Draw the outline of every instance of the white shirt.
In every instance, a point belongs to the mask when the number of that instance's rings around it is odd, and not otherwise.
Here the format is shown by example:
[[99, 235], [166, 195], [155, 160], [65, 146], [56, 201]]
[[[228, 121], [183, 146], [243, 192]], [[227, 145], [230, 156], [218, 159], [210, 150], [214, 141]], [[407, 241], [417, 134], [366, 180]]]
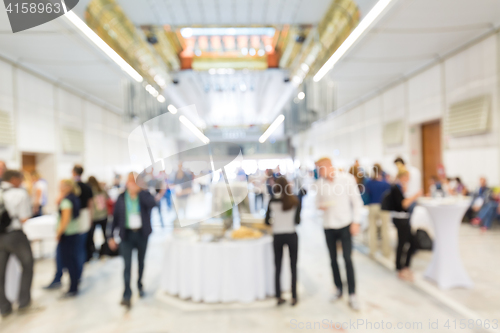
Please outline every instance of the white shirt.
[[283, 203], [280, 201], [271, 201], [268, 208], [269, 210], [273, 234], [286, 234], [295, 233], [295, 217], [297, 212], [297, 208], [296, 206], [286, 211], [282, 210]]
[[[42, 205], [40, 206], [45, 206], [47, 205], [48, 197], [48, 188], [47, 183], [45, 180], [39, 179], [33, 186], [33, 202]], [[41, 192], [40, 202], [35, 202], [36, 198], [36, 194], [39, 189]]]
[[4, 201], [4, 205], [12, 220], [10, 225], [7, 229], [8, 232], [16, 230], [22, 230], [21, 220], [26, 220], [32, 216], [32, 211], [30, 199], [28, 192], [23, 188], [16, 188], [11, 184], [5, 181], [0, 184], [2, 190], [0, 191], [0, 195]]
[[315, 183], [316, 191], [316, 203], [317, 207], [329, 207], [324, 211], [323, 218], [323, 224], [325, 229], [340, 229], [345, 227], [352, 223], [360, 223], [361, 219], [361, 214], [363, 203], [355, 178], [348, 173], [336, 171], [333, 181], [331, 181], [321, 178]]
[[409, 166], [406, 166], [409, 173], [409, 181], [408, 183], [406, 192], [404, 193], [406, 197], [410, 197], [414, 195], [419, 191], [421, 190], [422, 186], [422, 179], [420, 170], [418, 168], [411, 166], [407, 165]]

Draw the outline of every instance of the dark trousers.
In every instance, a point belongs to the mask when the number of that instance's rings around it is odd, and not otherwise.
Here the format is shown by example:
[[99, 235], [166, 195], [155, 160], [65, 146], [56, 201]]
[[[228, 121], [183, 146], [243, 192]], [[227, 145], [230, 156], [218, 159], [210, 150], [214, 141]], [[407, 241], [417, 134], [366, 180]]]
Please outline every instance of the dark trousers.
[[78, 282], [80, 277], [80, 273], [81, 249], [78, 248], [80, 244], [79, 239], [80, 235], [76, 234], [77, 235], [63, 235], [60, 240], [58, 245], [61, 263], [63, 267], [67, 269], [70, 277], [70, 285], [69, 292], [77, 292], [78, 288]]
[[[88, 233], [74, 235], [75, 249], [76, 253], [77, 271], [78, 280], [80, 280], [83, 272], [83, 267], [88, 257], [87, 245], [86, 245]], [[56, 273], [54, 279], [52, 283], [61, 282], [62, 277], [64, 268], [69, 269], [65, 264], [63, 260], [63, 255], [61, 245], [61, 243], [59, 243], [56, 249]]]
[[275, 262], [275, 283], [276, 297], [281, 299], [281, 284], [280, 278], [282, 261], [283, 251], [283, 247], [287, 244], [290, 256], [291, 271], [292, 281], [292, 295], [293, 299], [297, 299], [297, 293], [296, 289], [297, 279], [297, 271], [298, 249], [298, 238], [296, 233], [289, 234], [275, 234], [274, 237], [273, 243]]
[[144, 262], [147, 246], [148, 241], [148, 237], [144, 237], [140, 231], [126, 230], [125, 239], [122, 240], [120, 244], [120, 253], [124, 260], [125, 265], [124, 272], [124, 280], [125, 288], [123, 298], [127, 300], [131, 299], [132, 293], [130, 283], [131, 275], [132, 255], [133, 249], [137, 249], [138, 259], [138, 287], [140, 291], [142, 288], [142, 277], [144, 269]]
[[[398, 237], [398, 242], [396, 256], [396, 268], [398, 271], [404, 268], [408, 268], [410, 265], [412, 256], [417, 251], [417, 245], [416, 240], [413, 234], [412, 235], [409, 219], [401, 219], [393, 218], [393, 223], [397, 229]], [[405, 251], [406, 253], [406, 257], [404, 262], [404, 264], [402, 258]], [[408, 243], [409, 245], [407, 250], [404, 249]]]
[[87, 261], [91, 259], [96, 251], [96, 249], [94, 241], [94, 235], [97, 224], [101, 227], [103, 234], [105, 242], [107, 238], [106, 238], [107, 216], [106, 218], [101, 220], [95, 221], [93, 221], [91, 228], [89, 231], [87, 238], [87, 255], [88, 253]]
[[350, 230], [350, 225], [340, 229], [325, 229], [325, 235], [327, 244], [329, 251], [334, 280], [334, 282], [339, 292], [342, 293], [343, 287], [338, 264], [337, 261], [337, 242], [341, 240], [343, 256], [345, 262], [348, 286], [348, 290], [350, 295], [355, 293], [355, 278], [353, 265], [351, 257], [352, 249], [352, 240]]
[[42, 213], [43, 207], [44, 206], [40, 206], [36, 212], [37, 213], [34, 213], [32, 217], [39, 217], [43, 215]]
[[78, 243], [77, 247], [78, 257], [78, 279], [80, 280], [81, 277], [83, 273], [83, 269], [84, 265], [87, 260], [89, 255], [88, 256], [87, 244], [88, 232], [84, 233], [80, 233], [77, 241]]
[[12, 309], [11, 304], [7, 299], [5, 293], [5, 280], [7, 264], [11, 254], [15, 255], [20, 262], [22, 267], [22, 273], [19, 297], [19, 309], [29, 305], [31, 301], [31, 287], [33, 275], [33, 258], [30, 244], [25, 234], [20, 230], [8, 232], [9, 233], [0, 234], [0, 311], [2, 314], [10, 312]]
[[164, 223], [161, 209], [161, 203], [163, 198], [160, 199], [160, 200], [156, 202], [156, 207], [157, 207], [160, 220], [160, 221], [162, 228], [164, 227]]

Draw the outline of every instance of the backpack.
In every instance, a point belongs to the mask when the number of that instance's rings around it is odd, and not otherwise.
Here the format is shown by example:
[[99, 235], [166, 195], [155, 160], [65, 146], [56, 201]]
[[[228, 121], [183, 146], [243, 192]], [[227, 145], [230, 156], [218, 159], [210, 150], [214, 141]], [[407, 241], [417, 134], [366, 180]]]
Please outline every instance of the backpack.
[[9, 227], [12, 221], [12, 219], [7, 210], [5, 206], [3, 197], [4, 193], [9, 189], [1, 189], [0, 192], [0, 234], [6, 233], [7, 228]]

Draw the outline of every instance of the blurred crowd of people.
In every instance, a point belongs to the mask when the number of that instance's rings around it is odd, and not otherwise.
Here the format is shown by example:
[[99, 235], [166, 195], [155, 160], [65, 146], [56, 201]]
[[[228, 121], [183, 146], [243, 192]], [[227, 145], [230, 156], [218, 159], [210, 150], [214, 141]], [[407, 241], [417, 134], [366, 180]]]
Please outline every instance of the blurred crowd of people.
[[[357, 160], [347, 171], [335, 168], [328, 157], [316, 161], [313, 169], [299, 168], [293, 173], [282, 174], [280, 168], [259, 170], [248, 176], [241, 168], [235, 171], [236, 180], [248, 182], [249, 190], [254, 196], [253, 212], [265, 216], [265, 222], [270, 225], [273, 234], [276, 271], [276, 294], [279, 306], [285, 302], [281, 297], [280, 274], [284, 245], [289, 248], [292, 270], [292, 305], [297, 304], [296, 275], [298, 240], [294, 227], [299, 224], [303, 197], [313, 191], [316, 197], [316, 206], [322, 215], [326, 241], [331, 261], [333, 280], [336, 290], [331, 301], [341, 299], [344, 290], [337, 260], [337, 243], [341, 243], [343, 260], [346, 268], [349, 303], [354, 310], [359, 309], [356, 293], [354, 269], [351, 256], [353, 236], [359, 233], [363, 205], [368, 207], [368, 235], [370, 255], [375, 256], [380, 243], [383, 255], [389, 259], [392, 253], [389, 232], [391, 221], [397, 230], [398, 241], [395, 258], [398, 275], [402, 280], [413, 281], [413, 275], [410, 269], [412, 256], [422, 246], [412, 230], [410, 223], [411, 214], [419, 198], [425, 194], [433, 198], [470, 195], [474, 198], [465, 218], [486, 231], [499, 214], [500, 190], [488, 187], [486, 180], [483, 176], [477, 190], [469, 191], [459, 178], [448, 178], [441, 166], [430, 180], [430, 186], [424, 191], [422, 187], [422, 176], [417, 168], [407, 165], [400, 156], [393, 162], [398, 170], [395, 177], [384, 171], [380, 164], [375, 164], [368, 173]], [[163, 171], [155, 172], [151, 167], [139, 175], [130, 172], [122, 184], [122, 177], [116, 174], [109, 186], [92, 176], [83, 181], [84, 168], [78, 164], [73, 167], [71, 178], [60, 180], [59, 193], [55, 201], [57, 208], [57, 231], [56, 269], [53, 280], [44, 288], [49, 290], [62, 289], [61, 278], [66, 271], [71, 283], [62, 298], [76, 297], [86, 262], [104, 255], [115, 256], [119, 254], [124, 258], [124, 291], [121, 305], [131, 307], [131, 266], [133, 249], [137, 250], [138, 264], [137, 288], [140, 298], [145, 295], [142, 278], [149, 235], [152, 231], [151, 217], [153, 209], [157, 208], [161, 227], [166, 225], [162, 210], [162, 202], [166, 204], [167, 210], [174, 209], [173, 197], [178, 218], [186, 213], [188, 199], [193, 191], [207, 193], [215, 175], [207, 170], [195, 174], [179, 163], [177, 170], [168, 175]], [[30, 294], [33, 272], [33, 258], [30, 243], [21, 227], [28, 219], [41, 216], [49, 204], [49, 185], [38, 172], [25, 173], [15, 170], [7, 170], [5, 162], [0, 161], [0, 311], [3, 317], [12, 313], [12, 306], [5, 296], [5, 275], [8, 258], [12, 253], [20, 260], [23, 269], [18, 304], [19, 312], [34, 310]], [[101, 229], [104, 242], [98, 250], [94, 241], [95, 231]]]

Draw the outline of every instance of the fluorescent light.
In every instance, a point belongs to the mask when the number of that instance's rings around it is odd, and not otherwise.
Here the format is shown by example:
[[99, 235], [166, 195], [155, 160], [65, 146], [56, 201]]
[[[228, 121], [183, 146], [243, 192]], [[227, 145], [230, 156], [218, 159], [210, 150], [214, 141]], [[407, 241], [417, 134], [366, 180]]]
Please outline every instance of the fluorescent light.
[[321, 80], [334, 66], [342, 57], [352, 46], [356, 41], [385, 9], [389, 4], [393, 0], [379, 0], [375, 6], [372, 9], [352, 32], [342, 44], [328, 60], [320, 69], [313, 78], [314, 81], [317, 82]]
[[297, 97], [298, 97], [299, 100], [303, 100], [305, 97], [305, 93], [301, 91], [302, 92], [299, 92]]
[[158, 102], [163, 103], [166, 101], [164, 96], [163, 95], [159, 95], [157, 98]]
[[306, 63], [302, 63], [301, 65], [301, 69], [306, 73], [308, 72], [310, 68], [309, 67]]
[[260, 143], [264, 143], [268, 138], [285, 119], [285, 116], [281, 114], [281, 115], [278, 116], [265, 132], [259, 139], [259, 141]]
[[184, 38], [188, 38], [192, 36], [193, 34], [193, 32], [191, 28], [184, 28], [182, 29], [181, 30], [181, 34]]
[[64, 16], [74, 25], [82, 32], [112, 60], [121, 67], [120, 68], [133, 78], [136, 82], [143, 82], [143, 77], [119, 55], [105, 42], [72, 11], [68, 11]]
[[303, 79], [297, 75], [295, 75], [292, 79], [293, 84], [298, 87], [301, 83], [302, 83]]
[[252, 47], [249, 51], [250, 56], [254, 56], [256, 54], [256, 50], [253, 48]]
[[167, 108], [170, 113], [175, 114], [177, 113], [177, 108], [171, 104], [167, 106]]
[[188, 120], [185, 116], [181, 115], [179, 118], [179, 121], [184, 125], [194, 134], [204, 143], [207, 144], [210, 142], [209, 138], [204, 135], [195, 125]]
[[264, 56], [265, 54], [265, 50], [263, 49], [259, 49], [259, 51], [257, 52], [259, 56]]

